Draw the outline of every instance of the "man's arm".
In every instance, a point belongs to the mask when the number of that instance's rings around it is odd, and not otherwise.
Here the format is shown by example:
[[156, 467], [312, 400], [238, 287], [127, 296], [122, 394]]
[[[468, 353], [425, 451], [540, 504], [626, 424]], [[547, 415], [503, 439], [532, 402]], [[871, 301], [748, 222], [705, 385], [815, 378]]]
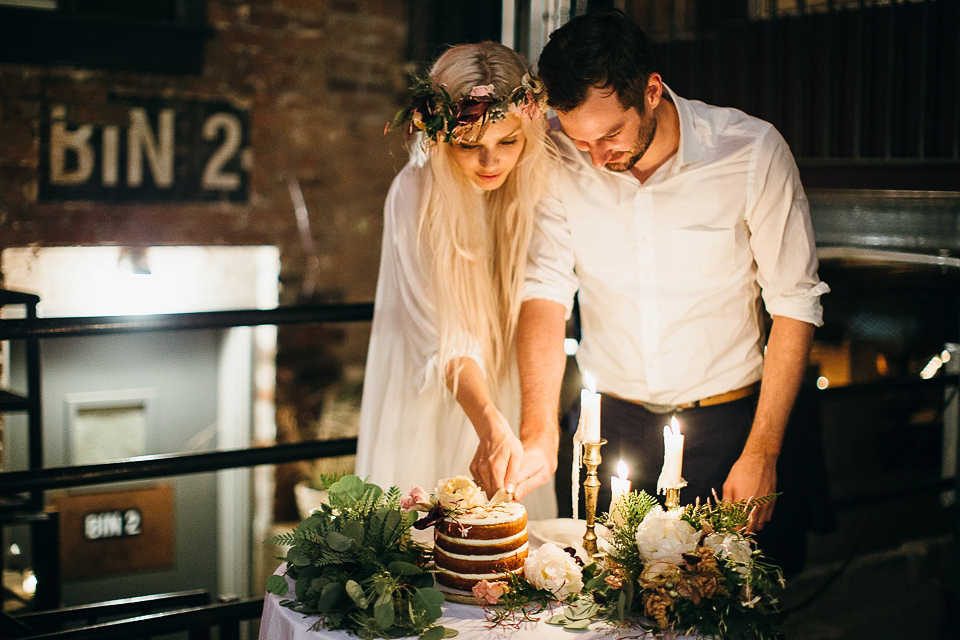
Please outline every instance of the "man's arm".
[[[761, 389], [755, 418], [742, 454], [732, 468], [723, 486], [723, 499], [740, 500], [768, 495], [776, 492], [776, 467], [787, 422], [801, 384], [808, 360], [814, 329], [812, 324], [783, 316], [774, 316], [765, 356]], [[751, 526], [759, 530], [770, 519], [774, 506], [772, 502], [757, 509]]]
[[556, 469], [559, 438], [559, 398], [566, 361], [563, 345], [566, 312], [563, 305], [546, 299], [531, 299], [521, 305], [517, 338], [518, 366], [522, 396], [520, 436], [524, 451], [523, 465], [516, 491], [517, 500], [549, 481]]

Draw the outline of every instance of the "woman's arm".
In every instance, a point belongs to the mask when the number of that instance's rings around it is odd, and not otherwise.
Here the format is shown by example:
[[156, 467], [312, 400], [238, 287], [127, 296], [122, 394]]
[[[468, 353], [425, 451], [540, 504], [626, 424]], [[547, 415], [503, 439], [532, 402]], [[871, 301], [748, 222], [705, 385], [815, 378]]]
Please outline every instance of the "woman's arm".
[[472, 424], [481, 442], [469, 468], [475, 479], [489, 497], [502, 487], [513, 493], [523, 460], [523, 447], [504, 417], [494, 404], [484, 374], [476, 361], [467, 357], [461, 357], [450, 361], [445, 368], [447, 387], [455, 392], [456, 399]]

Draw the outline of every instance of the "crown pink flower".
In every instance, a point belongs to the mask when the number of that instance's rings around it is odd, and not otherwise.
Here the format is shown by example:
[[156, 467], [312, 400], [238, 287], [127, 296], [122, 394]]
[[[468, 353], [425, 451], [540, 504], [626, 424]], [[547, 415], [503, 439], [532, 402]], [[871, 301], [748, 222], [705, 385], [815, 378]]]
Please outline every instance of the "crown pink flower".
[[492, 95], [495, 89], [494, 84], [488, 84], [486, 85], [477, 85], [471, 89], [470, 96], [479, 97], [485, 96]]

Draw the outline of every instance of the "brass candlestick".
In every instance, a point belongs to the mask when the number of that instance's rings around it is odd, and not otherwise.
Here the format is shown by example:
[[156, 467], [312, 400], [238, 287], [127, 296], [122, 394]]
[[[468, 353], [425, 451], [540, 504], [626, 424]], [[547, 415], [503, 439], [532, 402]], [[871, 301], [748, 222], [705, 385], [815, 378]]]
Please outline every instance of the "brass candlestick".
[[680, 487], [665, 488], [665, 505], [667, 510], [672, 510], [679, 507], [679, 501]]
[[586, 530], [583, 540], [583, 546], [591, 560], [598, 552], [597, 537], [595, 533], [595, 521], [600, 483], [597, 476], [597, 468], [602, 460], [600, 453], [600, 447], [608, 441], [601, 438], [598, 442], [583, 442], [585, 452], [583, 461], [587, 468], [587, 473], [584, 481], [586, 524]]

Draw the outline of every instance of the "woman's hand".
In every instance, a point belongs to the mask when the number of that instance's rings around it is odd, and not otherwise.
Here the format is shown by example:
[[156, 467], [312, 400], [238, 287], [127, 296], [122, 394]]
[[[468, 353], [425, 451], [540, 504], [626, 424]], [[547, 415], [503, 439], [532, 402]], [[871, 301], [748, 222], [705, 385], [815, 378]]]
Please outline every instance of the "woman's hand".
[[501, 488], [505, 488], [510, 493], [514, 492], [523, 461], [524, 451], [522, 444], [513, 432], [504, 416], [496, 408], [486, 411], [482, 425], [476, 425], [480, 442], [470, 466], [474, 479], [490, 498]]

